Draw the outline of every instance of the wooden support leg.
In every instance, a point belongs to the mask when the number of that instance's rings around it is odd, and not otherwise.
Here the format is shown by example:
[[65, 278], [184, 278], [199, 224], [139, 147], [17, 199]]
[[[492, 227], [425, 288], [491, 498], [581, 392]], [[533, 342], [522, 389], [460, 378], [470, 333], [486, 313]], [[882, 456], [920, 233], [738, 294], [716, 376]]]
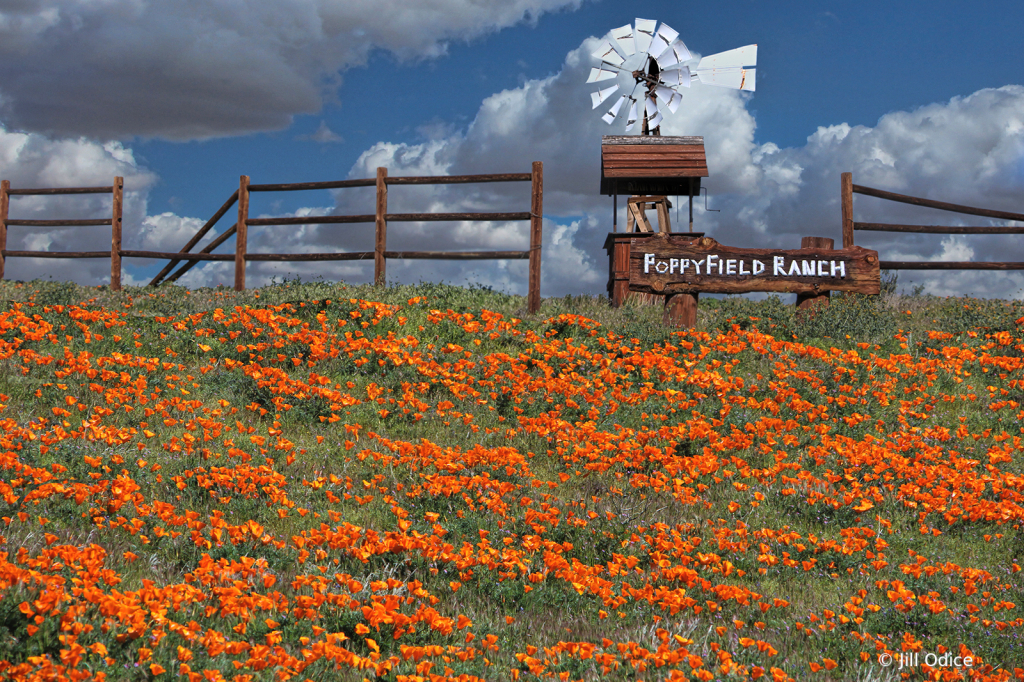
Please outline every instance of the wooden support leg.
[[635, 224], [635, 231], [640, 232], [653, 232], [652, 227], [646, 216], [646, 203], [636, 201], [636, 197], [632, 197], [627, 204], [630, 229], [626, 231], [632, 231]]
[[670, 215], [669, 209], [671, 206], [667, 197], [661, 197], [660, 200], [656, 204], [658, 216], [659, 228], [659, 233], [667, 234], [671, 232]]
[[693, 329], [696, 325], [699, 294], [682, 293], [665, 296], [665, 309], [663, 322], [666, 326], [677, 327], [685, 329]]
[[[818, 310], [829, 305], [830, 299], [830, 291], [827, 290], [819, 294], [798, 294], [796, 304], [798, 313], [805, 315], [809, 314], [813, 315]], [[801, 243], [801, 248], [809, 248], [834, 249], [834, 240], [830, 238], [814, 237], [803, 237]]]

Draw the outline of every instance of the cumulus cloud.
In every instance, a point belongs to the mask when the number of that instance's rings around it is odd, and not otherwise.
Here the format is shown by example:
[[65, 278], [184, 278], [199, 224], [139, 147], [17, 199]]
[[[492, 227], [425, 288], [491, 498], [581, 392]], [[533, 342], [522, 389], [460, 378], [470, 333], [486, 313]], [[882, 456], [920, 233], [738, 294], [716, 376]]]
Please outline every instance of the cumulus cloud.
[[298, 139], [307, 139], [321, 144], [340, 143], [344, 141], [343, 137], [336, 133], [328, 127], [326, 121], [321, 120], [320, 124], [316, 131], [310, 135], [302, 136]]
[[0, 115], [9, 128], [58, 136], [87, 136], [100, 139], [124, 139], [135, 135], [185, 140], [287, 128], [295, 114], [317, 113], [326, 99], [334, 98], [342, 71], [365, 62], [375, 49], [385, 50], [404, 60], [442, 56], [452, 40], [469, 40], [557, 9], [578, 7], [579, 0], [438, 0], [428, 3], [410, 3], [404, 0], [263, 0], [252, 2], [169, 0], [23, 0], [0, 7]]

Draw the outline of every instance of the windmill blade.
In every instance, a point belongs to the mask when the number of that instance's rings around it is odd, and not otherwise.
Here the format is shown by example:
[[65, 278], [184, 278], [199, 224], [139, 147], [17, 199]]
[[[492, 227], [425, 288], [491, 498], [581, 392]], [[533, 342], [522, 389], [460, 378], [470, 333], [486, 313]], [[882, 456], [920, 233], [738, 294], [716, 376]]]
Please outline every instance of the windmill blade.
[[741, 82], [740, 89], [747, 91], [755, 91], [756, 79], [756, 69], [753, 68], [743, 70], [744, 77]]
[[756, 65], [757, 45], [753, 44], [724, 52], [703, 57], [698, 64], [697, 70], [704, 70], [720, 68], [732, 68], [751, 67]]
[[656, 128], [658, 128], [663, 121], [663, 117], [661, 113], [657, 112], [653, 118], [648, 118], [648, 126], [649, 130], [653, 130]]
[[619, 89], [619, 85], [617, 84], [610, 87], [600, 90], [597, 92], [591, 93], [592, 101], [592, 108], [596, 108]]
[[609, 124], [609, 125], [613, 123], [624, 103], [629, 99], [629, 95], [622, 95], [608, 112], [602, 116], [602, 120]]
[[656, 94], [666, 105], [672, 113], [676, 112], [682, 100], [682, 95], [666, 87], [660, 85], [656, 87]]
[[634, 38], [637, 52], [644, 53], [648, 52], [655, 33], [655, 29], [657, 24], [656, 20], [651, 20], [636, 18], [636, 30], [634, 34]]
[[613, 29], [609, 32], [617, 46], [620, 53], [627, 57], [635, 54], [636, 50], [632, 25], [628, 24], [618, 28]]
[[718, 69], [696, 70], [696, 74], [702, 84], [739, 89], [743, 87], [747, 70], [739, 68], [716, 68]]
[[690, 87], [692, 77], [688, 67], [680, 67], [682, 68], [662, 71], [659, 76], [662, 83], [668, 87]]
[[677, 40], [670, 45], [668, 49], [655, 59], [662, 70], [690, 60], [692, 57], [688, 49], [681, 40]]
[[616, 77], [617, 73], [616, 71], [598, 68], [591, 68], [590, 76], [588, 78], [586, 82], [589, 83], [597, 82], [610, 79]]
[[627, 125], [624, 132], [630, 132], [636, 124], [638, 117], [638, 103], [635, 101], [633, 101], [628, 116], [627, 121]]
[[615, 66], [621, 66], [625, 60], [615, 49], [610, 42], [606, 40], [600, 44], [598, 49], [591, 55], [603, 62]]
[[650, 56], [656, 59], [664, 53], [678, 36], [678, 32], [667, 25], [662, 23], [658, 28], [656, 33], [653, 38], [649, 51]]
[[648, 96], [646, 99], [645, 110], [647, 116], [649, 120], [655, 117], [659, 114], [657, 103], [652, 97]]

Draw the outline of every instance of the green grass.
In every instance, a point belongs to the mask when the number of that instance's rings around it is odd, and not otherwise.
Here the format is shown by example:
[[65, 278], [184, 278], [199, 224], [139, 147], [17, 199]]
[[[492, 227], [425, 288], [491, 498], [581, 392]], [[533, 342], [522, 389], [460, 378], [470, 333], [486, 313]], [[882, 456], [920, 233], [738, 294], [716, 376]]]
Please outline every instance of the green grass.
[[[263, 364], [302, 381], [313, 371], [355, 397], [373, 383], [399, 397], [407, 389], [431, 406], [418, 420], [393, 408], [387, 418], [371, 400], [339, 410], [318, 396], [286, 396], [228, 364], [249, 361], [251, 352], [235, 346], [264, 342], [268, 333], [245, 332], [224, 342], [194, 332], [210, 326], [216, 309], [283, 307], [288, 318], [318, 330], [318, 315], [351, 322], [337, 333], [359, 329], [352, 299], [398, 306], [398, 312], [361, 331], [370, 338], [415, 336], [419, 351], [454, 363], [442, 350], [448, 343], [462, 346], [476, 357], [526, 354], [529, 331], [556, 344], [570, 339], [596, 353], [609, 332], [618, 340], [607, 354], [634, 390], [644, 384], [694, 394], [704, 390], [668, 373], [624, 362], [653, 349], [744, 381], [759, 401], [773, 396], [769, 381], [780, 363], [803, 375], [790, 381], [812, 403], [889, 375], [900, 390], [891, 404], [831, 408], [836, 436], [889, 438], [905, 429], [939, 425], [985, 435], [944, 446], [968, 458], [985, 459], [999, 431], [1020, 434], [1019, 417], [988, 407], [995, 397], [1024, 403], [1018, 369], [1001, 378], [992, 366], [967, 360], [961, 375], [941, 370], [925, 391], [926, 369], [905, 369], [952, 347], [978, 352], [1004, 331], [1016, 340], [989, 353], [1012, 360], [1023, 356], [1017, 321], [1024, 316], [1020, 302], [887, 294], [879, 297], [840, 295], [816, 315], [801, 315], [774, 296], [758, 303], [740, 297], [701, 300], [695, 332], [681, 333], [662, 325], [662, 307], [630, 303], [611, 309], [605, 297], [573, 296], [545, 299], [538, 313], [528, 314], [524, 297], [440, 284], [373, 286], [290, 282], [249, 290], [126, 287], [121, 293], [63, 283], [0, 281], [0, 299], [46, 321], [67, 320], [54, 306], [125, 312], [123, 327], [89, 329], [101, 341], [66, 323], [55, 346], [43, 341], [22, 345], [58, 355], [57, 347], [98, 357], [125, 352], [185, 366], [147, 374], [147, 390], [199, 400], [208, 408], [226, 400], [222, 420], [264, 435], [276, 427], [295, 445], [293, 464], [272, 447], [249, 463], [282, 474], [292, 508], [286, 515], [261, 483], [245, 493], [222, 486], [174, 488], [169, 482], [199, 470], [240, 465], [219, 446], [178, 454], [157, 446], [183, 434], [181, 425], [164, 426], [163, 419], [193, 419], [185, 407], [143, 419], [140, 406], [103, 415], [103, 424], [155, 431], [141, 468], [137, 449], [81, 439], [66, 440], [43, 454], [36, 445], [17, 452], [21, 464], [40, 468], [67, 467], [67, 479], [89, 480], [88, 456], [131, 475], [146, 500], [158, 499], [207, 517], [221, 510], [231, 524], [254, 518], [275, 538], [290, 538], [329, 521], [328, 511], [341, 512], [343, 522], [384, 531], [396, 527], [395, 504], [405, 507], [416, 531], [430, 533], [424, 514], [439, 513], [454, 545], [485, 530], [494, 536], [530, 534], [522, 509], [545, 502], [562, 509], [598, 513], [587, 527], [548, 526], [544, 537], [574, 546], [564, 557], [595, 565], [639, 550], [627, 540], [640, 528], [662, 523], [699, 538], [713, 552], [716, 528], [782, 529], [842, 543], [845, 528], [870, 528], [887, 542], [888, 573], [863, 573], [863, 557], [780, 548], [833, 569], [759, 575], [756, 554], [737, 555], [731, 583], [791, 603], [785, 610], [730, 605], [716, 616], [635, 604], [602, 618], [600, 602], [549, 578], [524, 593], [522, 580], [497, 582], [495, 572], [477, 569], [472, 576], [412, 554], [376, 556], [365, 563], [344, 553], [330, 552], [331, 570], [370, 580], [418, 580], [439, 599], [438, 612], [470, 616], [477, 638], [497, 634], [499, 650], [490, 668], [478, 660], [449, 664], [455, 674], [505, 679], [526, 646], [548, 647], [559, 641], [634, 641], [656, 650], [659, 627], [694, 641], [691, 649], [711, 661], [718, 642], [746, 666], [765, 661], [736, 643], [741, 636], [765, 638], [779, 651], [773, 662], [798, 680], [809, 674], [808, 663], [832, 657], [841, 667], [820, 677], [846, 680], [895, 679], [891, 671], [861, 661], [847, 626], [808, 637], [793, 628], [826, 609], [839, 613], [860, 588], [882, 609], [866, 618], [862, 628], [877, 633], [912, 632], [932, 643], [967, 644], [996, 665], [1012, 666], [1019, 627], [1000, 633], [946, 618], [898, 612], [875, 579], [901, 579], [916, 592], [940, 589], [951, 604], [948, 575], [912, 578], [894, 569], [916, 551], [930, 562], [982, 567], [1006, 586], [998, 597], [1024, 604], [1024, 583], [1007, 568], [1024, 556], [1024, 534], [1015, 517], [1005, 523], [929, 521], [942, 535], [922, 535], [918, 511], [893, 494], [869, 513], [808, 503], [807, 490], [788, 496], [781, 489], [800, 485], [739, 475], [741, 467], [769, 468], [776, 460], [752, 444], [723, 455], [725, 464], [686, 483], [705, 486], [698, 504], [683, 504], [669, 490], [630, 486], [630, 480], [662, 471], [664, 463], [633, 451], [605, 471], [588, 471], [562, 458], [576, 443], [519, 429], [519, 421], [559, 408], [565, 421], [613, 434], [618, 427], [651, 434], [650, 446], [674, 448], [675, 456], [697, 458], [713, 441], [668, 442], [657, 430], [698, 416], [720, 419], [719, 434], [740, 433], [763, 412], [708, 391], [695, 407], [677, 411], [661, 398], [608, 409], [607, 396], [596, 415], [582, 399], [566, 403], [566, 389], [506, 394], [483, 405], [413, 368], [369, 353], [365, 365], [343, 352], [308, 365], [313, 350], [301, 342], [262, 351]], [[51, 496], [25, 510], [47, 524], [13, 523], [3, 532], [8, 551], [21, 546], [35, 554], [47, 545], [44, 531], [71, 545], [99, 544], [129, 591], [152, 579], [164, 585], [184, 580], [205, 551], [181, 539], [153, 538], [148, 544], [120, 530], [96, 527], [73, 498]], [[101, 413], [108, 402], [82, 374], [57, 379], [49, 366], [31, 366], [14, 352], [0, 361], [0, 393], [9, 397], [3, 417], [21, 425], [69, 406], [75, 417]], [[373, 457], [391, 454], [381, 439], [416, 444], [426, 441], [465, 452], [477, 448], [511, 447], [524, 461], [518, 471], [484, 458], [457, 471], [395, 467]], [[19, 604], [32, 598], [32, 587], [17, 585], [0, 598], [0, 660], [25, 661], [29, 655], [58, 652], [57, 631], [43, 630], [28, 648]], [[483, 475], [512, 486], [507, 522], [487, 511], [482, 493], [406, 496], [427, 473], [457, 477]], [[818, 478], [836, 477], [825, 492], [841, 495], [844, 474], [870, 483], [870, 472], [830, 456], [815, 462], [816, 436], [797, 428], [788, 455]], [[282, 584], [311, 569], [299, 566], [294, 550], [227, 543], [207, 551], [215, 559], [263, 558]], [[429, 323], [430, 310], [500, 314], [521, 333], [472, 334], [453, 322]], [[758, 330], [795, 346], [772, 353], [730, 352], [710, 341], [734, 331]], [[601, 368], [575, 358], [534, 357], [527, 371], [534, 377], [591, 376]], [[328, 504], [322, 490], [301, 483], [330, 475], [352, 482], [354, 494], [374, 494], [367, 503]], [[845, 373], [813, 351], [900, 358], [904, 370], [862, 366]], [[348, 634], [353, 650], [368, 654], [356, 612], [323, 611], [321, 626]], [[604, 678], [595, 661], [564, 658], [549, 669], [568, 672], [572, 680]], [[430, 630], [393, 642], [385, 630], [375, 636], [383, 652], [439, 640]], [[898, 402], [921, 396], [934, 407], [925, 419], [913, 416]], [[286, 639], [313, 636], [308, 623], [292, 619], [284, 626]], [[434, 408], [445, 399], [472, 421], [442, 416]], [[548, 321], [568, 313], [596, 322], [594, 335], [573, 321]], [[764, 621], [765, 629], [737, 631], [731, 620]], [[340, 674], [323, 665], [303, 673], [314, 680]], [[840, 419], [868, 411], [869, 422], [847, 426]], [[201, 608], [180, 616], [213, 627]], [[139, 646], [128, 643], [114, 659], [133, 660]], [[168, 322], [203, 315], [176, 334]], [[1024, 474], [1016, 456], [998, 470]], [[783, 405], [780, 420], [800, 420], [802, 415]], [[247, 638], [260, 641], [270, 627], [250, 628]], [[145, 668], [127, 670], [123, 679], [145, 679]], [[486, 362], [472, 372], [477, 382], [488, 380]], [[237, 447], [256, 450], [245, 435], [234, 434]], [[230, 676], [235, 670], [220, 659], [208, 663]], [[612, 679], [635, 679], [639, 674], [622, 667]], [[19, 474], [6, 468], [1, 481], [10, 485]], [[133, 564], [121, 560], [124, 551], [140, 555]], [[728, 483], [742, 478], [749, 487], [741, 491]], [[765, 496], [757, 507], [749, 504], [755, 491]], [[344, 426], [361, 425], [358, 441]], [[2, 515], [10, 516], [23, 507], [8, 504]], [[108, 514], [133, 516], [129, 505]], [[941, 394], [978, 399], [935, 400]], [[892, 532], [874, 520], [881, 511]]]

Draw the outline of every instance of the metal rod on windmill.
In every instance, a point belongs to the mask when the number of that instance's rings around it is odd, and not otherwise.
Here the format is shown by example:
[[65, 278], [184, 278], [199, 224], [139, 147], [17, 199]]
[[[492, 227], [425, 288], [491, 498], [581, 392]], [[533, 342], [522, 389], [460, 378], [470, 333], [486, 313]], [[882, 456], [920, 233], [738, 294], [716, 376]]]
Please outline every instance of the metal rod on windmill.
[[687, 195], [690, 203], [690, 233], [693, 229], [692, 210], [693, 195], [700, 193], [700, 178], [708, 176], [702, 136], [661, 137], [666, 108], [670, 115], [677, 112], [684, 98], [680, 88], [690, 88], [693, 82], [748, 91], [755, 91], [757, 45], [750, 45], [695, 59], [676, 31], [666, 24], [639, 18], [634, 23], [612, 29], [593, 54], [601, 65], [591, 69], [587, 83], [600, 83], [615, 80], [591, 94], [593, 109], [599, 107], [615, 95], [619, 95], [601, 119], [610, 125], [625, 118], [625, 133], [631, 133], [640, 122], [640, 136], [605, 136], [602, 145], [602, 193], [613, 196], [613, 230], [617, 231], [617, 195], [622, 192], [633, 195], [627, 203], [627, 230], [648, 231], [648, 220], [641, 215], [649, 208], [658, 208], [660, 232], [669, 232], [668, 194]]

